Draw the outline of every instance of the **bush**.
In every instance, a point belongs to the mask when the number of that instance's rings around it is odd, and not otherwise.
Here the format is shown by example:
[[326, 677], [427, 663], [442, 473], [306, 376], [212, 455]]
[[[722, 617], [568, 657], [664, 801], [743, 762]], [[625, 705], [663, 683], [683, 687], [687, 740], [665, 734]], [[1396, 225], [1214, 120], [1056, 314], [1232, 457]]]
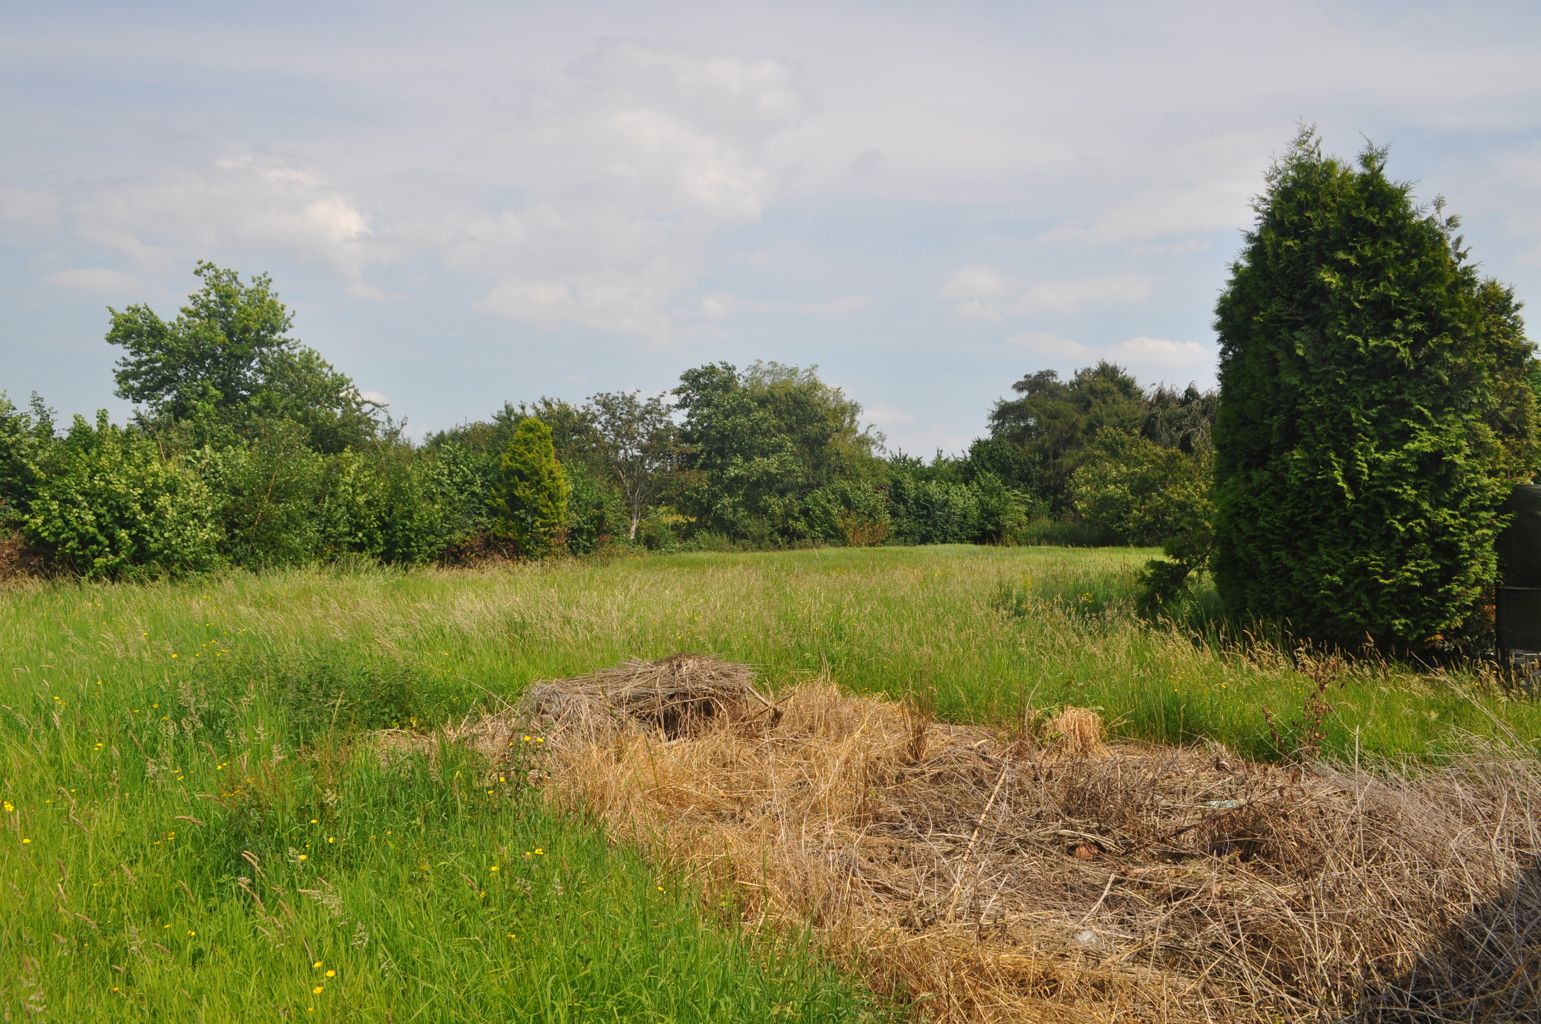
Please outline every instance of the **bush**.
[[320, 509], [325, 481], [324, 459], [308, 448], [306, 429], [290, 421], [274, 420], [260, 424], [251, 443], [203, 449], [192, 456], [211, 492], [221, 535], [220, 553], [230, 564], [254, 570], [307, 563], [317, 559], [321, 551]]
[[1027, 546], [1091, 547], [1117, 546], [1122, 542], [1117, 535], [1100, 526], [1085, 522], [1068, 522], [1041, 517], [1031, 520], [1018, 535], [1017, 543]]
[[215, 567], [219, 534], [212, 495], [197, 474], [179, 462], [164, 459], [154, 441], [111, 424], [103, 410], [94, 426], [78, 415], [64, 439], [49, 447], [42, 464], [42, 477], [20, 523], [25, 538], [43, 551], [52, 564], [91, 578], [131, 578], [192, 573]]
[[566, 542], [569, 551], [577, 555], [591, 554], [613, 543], [618, 537], [624, 540], [630, 525], [620, 494], [615, 488], [598, 477], [593, 471], [575, 463], [565, 467], [571, 488], [568, 504], [568, 526]]
[[520, 555], [541, 557], [552, 553], [562, 545], [568, 525], [570, 486], [567, 475], [556, 458], [550, 428], [539, 419], [525, 418], [518, 423], [500, 458], [493, 489], [494, 515], [493, 534], [512, 543]]
[[21, 411], [11, 404], [4, 393], [0, 393], [0, 529], [7, 523], [18, 526], [21, 516], [29, 506], [43, 478], [44, 464], [55, 441], [52, 415], [37, 396], [33, 396], [29, 411]]
[[692, 519], [670, 505], [658, 505], [647, 510], [640, 521], [637, 536], [642, 545], [649, 551], [668, 552], [676, 550], [680, 545], [683, 531], [691, 525]]
[[917, 479], [904, 475], [895, 478], [891, 491], [895, 532], [902, 541], [915, 544], [973, 543], [979, 533], [981, 518], [978, 496], [968, 485], [941, 481]]
[[333, 560], [350, 553], [365, 555], [385, 563], [406, 566], [427, 564], [449, 557], [472, 541], [476, 520], [468, 513], [462, 486], [466, 483], [452, 458], [437, 449], [419, 450], [401, 443], [383, 442], [362, 450], [343, 452], [325, 459], [324, 496], [319, 517], [322, 551]]
[[977, 541], [981, 543], [1013, 545], [1022, 543], [1034, 516], [1046, 514], [1047, 504], [1009, 486], [995, 473], [986, 471], [975, 476], [969, 485], [975, 496], [979, 511]]
[[1211, 459], [1207, 449], [1191, 455], [1124, 432], [1105, 432], [1097, 441], [1090, 456], [1071, 476], [1071, 491], [1075, 510], [1085, 522], [1104, 529], [1130, 545], [1161, 544], [1181, 532], [1202, 525], [1206, 530], [1213, 514], [1210, 492]]
[[1498, 509], [1513, 480], [1535, 470], [1535, 397], [1523, 384], [1534, 362], [1511, 293], [1494, 283], [1480, 281], [1453, 232], [1454, 220], [1413, 206], [1409, 187], [1386, 178], [1383, 150], [1366, 149], [1355, 168], [1325, 157], [1309, 130], [1272, 170], [1256, 221], [1217, 308], [1216, 328], [1221, 340], [1219, 409], [1216, 424], [1216, 581], [1231, 611], [1285, 620], [1304, 636], [1356, 646], [1368, 637], [1392, 647], [1416, 643], [1463, 620], [1494, 580]]
[[850, 546], [869, 546], [881, 543], [889, 534], [891, 519], [885, 496], [871, 486], [857, 482], [843, 481], [815, 490], [804, 499], [803, 521], [807, 524], [808, 535], [813, 539]]

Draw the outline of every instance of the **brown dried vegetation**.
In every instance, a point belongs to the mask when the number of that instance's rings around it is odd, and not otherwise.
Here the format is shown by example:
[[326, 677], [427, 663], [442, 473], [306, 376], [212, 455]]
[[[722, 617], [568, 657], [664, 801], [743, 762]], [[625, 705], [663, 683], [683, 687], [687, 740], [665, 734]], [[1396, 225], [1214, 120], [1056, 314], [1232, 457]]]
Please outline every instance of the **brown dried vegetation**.
[[[542, 729], [553, 751], [546, 793], [561, 805], [598, 815], [612, 833], [688, 867], [710, 893], [735, 896], [749, 926], [808, 926], [833, 955], [934, 1021], [1063, 1021], [1532, 1020], [1541, 1018], [1541, 768], [1524, 755], [1474, 756], [1417, 774], [1249, 763], [1220, 750], [1106, 745], [1095, 713], [1075, 708], [1014, 735], [931, 722], [902, 704], [845, 695], [827, 683], [804, 684], [773, 701], [757, 692], [745, 666], [685, 656], [534, 686], [506, 719]], [[513, 725], [491, 726], [495, 718], [465, 725], [462, 738], [498, 758]]]

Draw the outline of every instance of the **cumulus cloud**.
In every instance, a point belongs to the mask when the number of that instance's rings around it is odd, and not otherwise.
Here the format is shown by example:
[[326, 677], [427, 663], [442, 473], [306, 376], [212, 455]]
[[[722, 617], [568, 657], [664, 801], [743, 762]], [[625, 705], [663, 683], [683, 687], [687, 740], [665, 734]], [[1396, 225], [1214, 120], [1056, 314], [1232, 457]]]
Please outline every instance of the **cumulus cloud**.
[[[708, 296], [694, 313], [681, 299], [703, 273], [707, 249], [725, 230], [758, 222], [777, 190], [785, 169], [769, 151], [770, 142], [805, 116], [813, 104], [796, 68], [783, 62], [696, 51], [685, 47], [627, 39], [603, 41], [568, 69], [563, 90], [538, 107], [520, 110], [509, 128], [507, 172], [520, 200], [478, 218], [446, 241], [454, 265], [493, 280], [478, 306], [488, 312], [542, 327], [573, 325], [668, 342], [693, 321], [774, 309], [828, 316], [854, 311], [861, 300], [849, 297], [828, 304], [764, 304]], [[538, 146], [538, 160], [519, 160], [517, 154]]]
[[1064, 222], [1038, 236], [1035, 240], [1042, 243], [1100, 246], [1146, 247], [1163, 240], [1192, 245], [1194, 235], [1238, 229], [1252, 222], [1250, 202], [1260, 186], [1255, 176], [1144, 190], [1134, 196], [1104, 206], [1089, 218]]
[[140, 280], [185, 271], [192, 259], [236, 251], [276, 252], [333, 274], [355, 297], [378, 298], [382, 294], [365, 280], [366, 267], [384, 256], [372, 243], [370, 220], [349, 197], [311, 170], [245, 154], [124, 179], [85, 183], [60, 198], [77, 241], [120, 266], [64, 269], [47, 276], [50, 283], [79, 291], [116, 292]]
[[1063, 338], [1049, 332], [1032, 330], [1018, 333], [1007, 338], [1005, 343], [1023, 349], [1035, 355], [1046, 358], [1071, 361], [1087, 357], [1094, 350], [1076, 341]]
[[881, 429], [887, 429], [912, 425], [916, 422], [916, 417], [893, 403], [872, 403], [864, 407], [864, 418]]

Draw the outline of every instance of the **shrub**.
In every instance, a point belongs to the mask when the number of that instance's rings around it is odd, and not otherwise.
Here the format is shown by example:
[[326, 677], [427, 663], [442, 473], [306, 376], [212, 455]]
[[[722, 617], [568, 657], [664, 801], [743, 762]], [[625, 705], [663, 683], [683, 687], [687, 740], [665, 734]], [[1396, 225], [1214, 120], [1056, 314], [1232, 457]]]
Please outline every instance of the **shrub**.
[[41, 400], [34, 394], [29, 411], [18, 410], [0, 391], [0, 529], [8, 522], [15, 526], [29, 505], [43, 477], [43, 465], [55, 440], [52, 414], [43, 405]]
[[550, 428], [540, 420], [526, 417], [519, 422], [500, 458], [493, 489], [494, 516], [493, 529], [496, 535], [511, 542], [519, 553], [531, 557], [541, 557], [552, 553], [561, 546], [567, 528], [571, 487], [564, 469], [556, 459]]
[[658, 505], [647, 510], [640, 521], [637, 538], [647, 550], [665, 552], [676, 550], [681, 542], [682, 532], [691, 525], [692, 520], [672, 506]]
[[42, 464], [43, 475], [20, 523], [25, 538], [43, 550], [51, 563], [91, 578], [113, 578], [176, 575], [206, 570], [216, 566], [219, 533], [209, 490], [196, 473], [178, 461], [164, 459], [154, 441], [111, 424], [103, 410], [94, 426], [78, 415], [64, 439], [50, 447]]
[[1090, 456], [1071, 476], [1071, 491], [1076, 512], [1086, 522], [1115, 534], [1126, 543], [1141, 545], [1159, 544], [1184, 531], [1209, 522], [1213, 515], [1210, 493], [1211, 458], [1207, 449], [1191, 455], [1124, 432], [1105, 432], [1097, 441]]
[[893, 514], [896, 534], [905, 542], [917, 544], [970, 543], [976, 539], [980, 525], [980, 509], [977, 495], [968, 485], [943, 481], [918, 479], [899, 474], [892, 485]]
[[578, 555], [591, 554], [614, 542], [617, 537], [624, 539], [629, 531], [630, 522], [620, 493], [593, 472], [579, 464], [564, 466], [571, 488], [568, 504], [568, 527], [566, 540], [569, 551]]
[[1034, 499], [1023, 491], [1010, 487], [992, 471], [979, 472], [970, 482], [969, 486], [975, 496], [979, 511], [976, 541], [983, 543], [1013, 545], [1022, 543], [1033, 517], [1047, 513], [1047, 503]]
[[220, 552], [230, 564], [254, 570], [312, 562], [321, 552], [320, 508], [325, 480], [324, 459], [308, 448], [306, 428], [290, 421], [270, 420], [255, 428], [252, 442], [220, 448], [204, 448], [192, 457], [211, 491], [221, 535]]
[[885, 495], [868, 485], [851, 481], [843, 481], [814, 490], [804, 501], [803, 517], [810, 538], [850, 546], [869, 546], [881, 543], [889, 534], [891, 519]]

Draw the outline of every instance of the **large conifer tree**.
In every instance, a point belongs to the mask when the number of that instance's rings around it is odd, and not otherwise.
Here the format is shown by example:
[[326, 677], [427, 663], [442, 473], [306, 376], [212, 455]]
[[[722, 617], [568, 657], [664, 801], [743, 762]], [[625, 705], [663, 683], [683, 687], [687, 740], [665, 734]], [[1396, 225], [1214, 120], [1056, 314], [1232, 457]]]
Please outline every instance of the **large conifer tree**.
[[1315, 131], [1305, 130], [1269, 174], [1253, 227], [1218, 305], [1216, 327], [1220, 340], [1220, 401], [1215, 428], [1217, 506], [1215, 575], [1232, 609], [1286, 621], [1301, 635], [1354, 646], [1368, 637], [1383, 646], [1410, 646], [1463, 621], [1495, 577], [1493, 541], [1500, 524], [1498, 508], [1513, 479], [1528, 477], [1536, 465], [1535, 395], [1525, 383], [1535, 361], [1509, 290], [1478, 277], [1442, 208], [1418, 209], [1408, 185], [1387, 179], [1384, 149], [1366, 148], [1356, 167], [1322, 155]]

